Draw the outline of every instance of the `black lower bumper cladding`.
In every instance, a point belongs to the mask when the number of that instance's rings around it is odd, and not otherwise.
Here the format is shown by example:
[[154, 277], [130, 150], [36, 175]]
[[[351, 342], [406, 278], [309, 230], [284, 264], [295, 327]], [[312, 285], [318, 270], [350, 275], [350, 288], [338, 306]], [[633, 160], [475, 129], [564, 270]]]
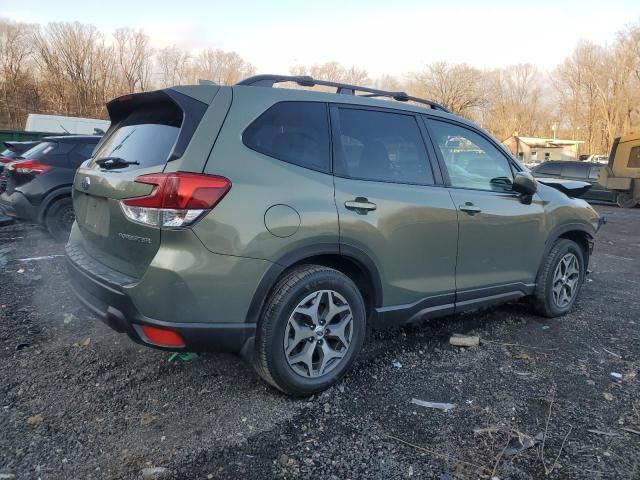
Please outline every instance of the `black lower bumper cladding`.
[[[240, 352], [248, 341], [255, 335], [255, 324], [249, 323], [232, 324], [228, 323], [182, 323], [161, 321], [144, 316], [137, 309], [131, 300], [119, 285], [109, 284], [81, 269], [67, 256], [67, 262], [72, 289], [78, 298], [89, 310], [110, 327], [118, 332], [127, 334], [135, 342], [156, 348], [173, 351], [179, 350], [196, 352], [211, 351], [217, 351]], [[186, 345], [181, 348], [160, 346], [149, 343], [144, 337], [141, 327], [146, 326], [168, 329], [180, 334]]]

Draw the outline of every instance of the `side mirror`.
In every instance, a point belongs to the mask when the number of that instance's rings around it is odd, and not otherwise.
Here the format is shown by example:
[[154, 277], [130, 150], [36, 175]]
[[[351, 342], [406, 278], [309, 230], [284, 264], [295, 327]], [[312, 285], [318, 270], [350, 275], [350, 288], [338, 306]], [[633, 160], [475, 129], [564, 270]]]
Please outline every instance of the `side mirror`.
[[532, 196], [537, 190], [537, 182], [531, 173], [522, 171], [515, 174], [512, 186], [512, 190], [521, 194], [524, 196]]

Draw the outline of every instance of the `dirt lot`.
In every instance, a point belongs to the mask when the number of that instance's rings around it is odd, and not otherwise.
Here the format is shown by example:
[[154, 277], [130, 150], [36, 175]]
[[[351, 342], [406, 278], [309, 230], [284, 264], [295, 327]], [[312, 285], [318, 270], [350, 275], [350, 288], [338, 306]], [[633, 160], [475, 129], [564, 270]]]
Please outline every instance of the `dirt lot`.
[[[599, 236], [591, 267], [593, 272], [573, 313], [561, 319], [548, 320], [532, 315], [523, 303], [430, 322], [425, 326], [374, 334], [355, 369], [339, 385], [321, 395], [305, 400], [291, 400], [264, 384], [238, 356], [215, 354], [201, 356], [190, 362], [167, 363], [167, 354], [139, 346], [108, 329], [79, 306], [67, 286], [62, 250], [34, 226], [0, 227], [0, 473], [13, 473], [17, 479], [138, 479], [143, 468], [155, 466], [170, 468], [174, 479], [236, 478], [474, 478], [524, 479], [535, 478], [640, 479], [640, 302], [640, 210], [597, 207], [610, 220]], [[461, 349], [447, 345], [453, 332], [478, 334], [484, 340], [480, 347]], [[456, 404], [448, 413], [411, 404], [411, 398]], [[19, 259], [45, 255], [55, 257], [24, 261]]]

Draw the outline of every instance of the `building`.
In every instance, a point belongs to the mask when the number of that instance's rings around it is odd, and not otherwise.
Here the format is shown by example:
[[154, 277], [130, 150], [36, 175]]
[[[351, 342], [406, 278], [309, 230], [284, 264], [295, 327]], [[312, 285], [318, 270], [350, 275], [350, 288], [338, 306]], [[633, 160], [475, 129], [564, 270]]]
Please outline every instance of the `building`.
[[511, 136], [502, 143], [512, 152], [512, 154], [523, 163], [538, 163], [551, 160], [576, 160], [578, 157], [578, 146], [584, 143], [583, 141], [542, 138], [515, 136]]

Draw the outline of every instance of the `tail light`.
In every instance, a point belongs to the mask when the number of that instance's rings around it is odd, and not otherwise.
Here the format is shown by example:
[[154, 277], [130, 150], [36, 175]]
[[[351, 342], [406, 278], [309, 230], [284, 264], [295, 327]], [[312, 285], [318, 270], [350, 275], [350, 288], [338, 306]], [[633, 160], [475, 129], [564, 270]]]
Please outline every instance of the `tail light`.
[[157, 346], [181, 348], [185, 347], [185, 343], [180, 334], [172, 330], [143, 325], [141, 329], [144, 335], [149, 342]]
[[223, 177], [203, 174], [185, 173], [171, 173], [149, 174], [140, 176], [135, 179], [136, 183], [153, 185], [154, 189], [149, 195], [125, 199], [120, 202], [124, 214], [132, 221], [153, 227], [179, 228], [191, 225], [205, 213], [215, 207], [231, 188], [231, 182]]
[[3, 164], [9, 163], [13, 161], [15, 161], [16, 160], [8, 157], [0, 157], [0, 163]]
[[44, 173], [52, 169], [54, 167], [32, 160], [21, 160], [13, 163], [6, 168], [13, 170], [18, 173], [27, 174], [33, 174], [35, 175]]

